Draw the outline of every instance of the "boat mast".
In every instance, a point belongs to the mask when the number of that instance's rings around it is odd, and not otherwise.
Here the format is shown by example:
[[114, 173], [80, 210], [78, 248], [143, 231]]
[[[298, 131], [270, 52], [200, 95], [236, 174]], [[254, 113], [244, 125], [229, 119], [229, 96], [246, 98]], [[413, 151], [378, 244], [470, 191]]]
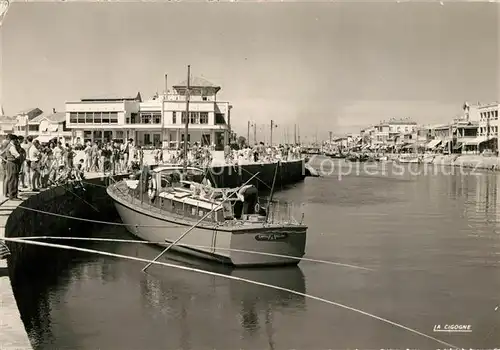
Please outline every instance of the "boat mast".
[[275, 170], [274, 173], [273, 181], [267, 207], [266, 213], [266, 217], [265, 222], [267, 222], [269, 217], [271, 206], [272, 208], [272, 202], [274, 193], [276, 177], [277, 177], [278, 167], [280, 164], [279, 160], [276, 164]]
[[186, 100], [186, 118], [185, 122], [184, 141], [184, 165], [186, 171], [188, 164], [188, 144], [187, 146], [188, 141], [189, 115], [189, 105], [190, 83], [190, 65], [188, 65], [187, 81], [186, 86], [185, 96]]

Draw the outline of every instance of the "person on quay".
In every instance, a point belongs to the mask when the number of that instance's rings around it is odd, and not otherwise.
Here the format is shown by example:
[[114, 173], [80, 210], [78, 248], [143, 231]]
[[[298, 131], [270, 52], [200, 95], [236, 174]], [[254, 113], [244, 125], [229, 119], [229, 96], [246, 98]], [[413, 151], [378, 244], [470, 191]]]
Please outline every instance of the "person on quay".
[[31, 181], [32, 191], [37, 192], [40, 190], [41, 184], [40, 166], [41, 158], [40, 145], [38, 140], [34, 140], [32, 144], [28, 151], [28, 160], [30, 165], [31, 171]]
[[132, 169], [132, 162], [134, 162], [136, 157], [137, 152], [136, 149], [134, 142], [135, 141], [131, 138], [128, 143], [128, 168]]
[[0, 155], [5, 161], [5, 177], [3, 187], [4, 185], [4, 193], [6, 197], [10, 200], [22, 200], [18, 196], [19, 174], [18, 167], [18, 161], [21, 156], [15, 144], [17, 137], [12, 134], [8, 134], [7, 138], [9, 141], [5, 148], [1, 151]]
[[91, 164], [90, 172], [98, 172], [99, 164], [99, 149], [98, 145], [96, 141], [95, 140], [91, 148]]
[[130, 144], [130, 143], [132, 139], [128, 139], [121, 147], [121, 157], [120, 155], [121, 163], [121, 171], [126, 173], [128, 166]]
[[[19, 192], [19, 182], [22, 178], [24, 180], [25, 175], [25, 171], [26, 161], [27, 155], [24, 148], [21, 147], [21, 143], [24, 139], [25, 138], [21, 136], [17, 136], [14, 142], [15, 147], [20, 156], [16, 161], [17, 162], [18, 190]], [[23, 183], [23, 188], [27, 188], [25, 183], [24, 185]]]
[[[6, 165], [5, 167], [6, 161], [3, 155], [1, 158], [0, 156], [1, 168], [1, 177], [3, 186], [3, 188], [5, 183], [6, 177]], [[7, 139], [5, 139], [1, 142], [0, 147], [0, 154], [2, 154], [5, 149], [9, 144], [10, 141]], [[5, 192], [3, 192], [3, 196], [5, 197], [7, 196]]]
[[92, 148], [90, 142], [88, 142], [84, 150], [85, 157], [84, 168], [85, 166], [85, 171], [90, 172], [90, 171], [92, 164]]
[[23, 163], [22, 167], [21, 182], [23, 184], [23, 188], [24, 187], [32, 188], [31, 181], [31, 171], [28, 156], [28, 151], [29, 149], [32, 145], [33, 137], [31, 136], [27, 136], [22, 143], [20, 139], [20, 142], [25, 154], [26, 154], [26, 159]]
[[20, 187], [23, 189], [27, 189], [28, 187], [25, 180], [26, 180], [26, 151], [25, 147], [26, 141], [23, 136], [17, 136], [16, 144], [16, 147], [19, 152], [19, 148], [17, 145], [19, 145], [25, 156], [23, 160], [19, 160], [19, 179]]

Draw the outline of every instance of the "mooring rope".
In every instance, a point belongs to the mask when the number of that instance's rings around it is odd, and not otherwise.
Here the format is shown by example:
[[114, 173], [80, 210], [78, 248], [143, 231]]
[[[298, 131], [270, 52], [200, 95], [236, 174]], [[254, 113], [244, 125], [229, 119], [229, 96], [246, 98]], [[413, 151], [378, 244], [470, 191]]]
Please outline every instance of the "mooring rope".
[[185, 227], [182, 225], [147, 225], [129, 224], [117, 222], [113, 222], [105, 221], [90, 219], [75, 217], [73, 216], [49, 212], [37, 209], [26, 207], [22, 205], [18, 205], [17, 207], [25, 210], [36, 212], [57, 217], [70, 219], [87, 222], [99, 224], [111, 225], [122, 226], [143, 227], [166, 228], [172, 228]]
[[[346, 267], [370, 271], [374, 271], [374, 269], [353, 265], [318, 259], [307, 258], [301, 257], [303, 258], [286, 255], [255, 251], [230, 248], [221, 248], [209, 246], [185, 244], [179, 242], [178, 246], [193, 248], [203, 248], [238, 252], [261, 255], [293, 259], [333, 265]], [[19, 239], [26, 240], [42, 240], [46, 239], [63, 240], [92, 241], [101, 242], [124, 243], [149, 244], [153, 245], [166, 244], [166, 241], [158, 242], [135, 240], [118, 239], [108, 238], [99, 238], [77, 237], [40, 236], [32, 236], [30, 237], [19, 237]]]
[[82, 248], [65, 245], [19, 239], [20, 238], [5, 238], [6, 241], [17, 243], [27, 244], [78, 251], [88, 253], [136, 261], [146, 263], [151, 263], [157, 265], [208, 275], [252, 284], [277, 290], [283, 291], [300, 296], [332, 305], [361, 314], [415, 334], [454, 349], [460, 349], [460, 347], [453, 345], [429, 335], [408, 327], [396, 322], [387, 319], [338, 302], [333, 301], [323, 298], [282, 287], [253, 280], [204, 270], [196, 268], [156, 261], [151, 261], [147, 259], [95, 250], [86, 248]]

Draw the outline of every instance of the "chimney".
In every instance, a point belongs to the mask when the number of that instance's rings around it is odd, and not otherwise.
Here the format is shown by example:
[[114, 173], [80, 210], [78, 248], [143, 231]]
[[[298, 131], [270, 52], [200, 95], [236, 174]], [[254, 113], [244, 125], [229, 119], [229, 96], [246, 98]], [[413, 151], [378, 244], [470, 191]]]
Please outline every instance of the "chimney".
[[168, 93], [168, 84], [167, 75], [166, 73], [164, 77], [165, 81], [165, 88], [164, 93], [166, 97]]
[[56, 113], [56, 109], [54, 108], [52, 108], [52, 112], [55, 114]]

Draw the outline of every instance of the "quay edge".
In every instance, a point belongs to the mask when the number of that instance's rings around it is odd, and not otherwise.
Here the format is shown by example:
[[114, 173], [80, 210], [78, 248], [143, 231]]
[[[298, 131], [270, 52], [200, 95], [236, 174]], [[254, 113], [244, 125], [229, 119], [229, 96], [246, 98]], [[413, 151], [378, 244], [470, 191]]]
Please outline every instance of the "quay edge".
[[[4, 350], [25, 349], [33, 349], [20, 316], [17, 302], [15, 298], [8, 269], [7, 258], [0, 261], [0, 339], [0, 349]], [[5, 236], [5, 232], [6, 224], [11, 214], [20, 202], [9, 201], [5, 199], [0, 202], [0, 220], [1, 224], [0, 229], [0, 240]]]
[[[80, 236], [87, 233], [92, 224], [84, 222], [28, 210], [18, 207], [19, 205], [36, 210], [94, 220], [112, 221], [118, 217], [116, 210], [106, 191], [110, 179], [102, 175], [93, 174], [86, 179], [85, 190], [73, 184], [64, 185], [33, 194], [21, 202], [6, 201], [0, 208], [2, 215], [1, 237], [11, 238], [45, 236], [50, 232], [50, 236]], [[1, 350], [20, 349], [33, 349], [28, 337], [31, 312], [27, 306], [23, 306], [14, 296], [21, 294], [35, 304], [42, 291], [35, 291], [29, 288], [29, 278], [37, 278], [34, 274], [42, 261], [50, 267], [49, 273], [54, 273], [60, 263], [51, 258], [51, 249], [11, 242], [6, 242], [11, 252], [6, 264], [3, 260], [0, 266], [0, 300], [2, 319], [0, 323], [0, 346]], [[277, 171], [275, 187], [277, 189], [303, 181], [306, 176], [305, 159], [276, 163], [254, 164], [231, 166], [213, 166], [211, 170], [217, 187], [237, 187], [259, 172], [259, 180], [254, 179], [254, 184], [264, 191], [272, 186], [275, 171]], [[115, 176], [118, 179], [127, 175]]]
[[[23, 201], [5, 201], [0, 207], [0, 219], [2, 223], [0, 233], [0, 237], [13, 238], [36, 236], [75, 236], [85, 234], [92, 224], [80, 221], [39, 213], [21, 208], [18, 206], [59, 214], [97, 220], [113, 221], [117, 216], [116, 211], [106, 192], [109, 179], [95, 176], [86, 180], [85, 191], [68, 184], [50, 189], [31, 195]], [[6, 242], [11, 254], [8, 259], [0, 261], [0, 349], [5, 350], [33, 349], [33, 345], [28, 337], [32, 314], [30, 307], [21, 303], [20, 299], [36, 303], [42, 291], [33, 290], [30, 285], [30, 278], [40, 278], [36, 273], [36, 269], [40, 268], [41, 260], [46, 266], [48, 275], [43, 278], [55, 278], [54, 274], [61, 264], [52, 257], [52, 249], [29, 245], [10, 242]], [[91, 203], [98, 211], [92, 209], [86, 202]]]
[[275, 171], [276, 173], [275, 189], [295, 184], [304, 180], [307, 174], [306, 167], [306, 160], [302, 159], [271, 163], [257, 163], [238, 165], [216, 165], [209, 168], [216, 186], [219, 187], [229, 187], [234, 188], [239, 186], [247, 181], [254, 175], [259, 173], [258, 178], [253, 179], [250, 183], [256, 186], [259, 190], [264, 191], [268, 190], [272, 187]]

